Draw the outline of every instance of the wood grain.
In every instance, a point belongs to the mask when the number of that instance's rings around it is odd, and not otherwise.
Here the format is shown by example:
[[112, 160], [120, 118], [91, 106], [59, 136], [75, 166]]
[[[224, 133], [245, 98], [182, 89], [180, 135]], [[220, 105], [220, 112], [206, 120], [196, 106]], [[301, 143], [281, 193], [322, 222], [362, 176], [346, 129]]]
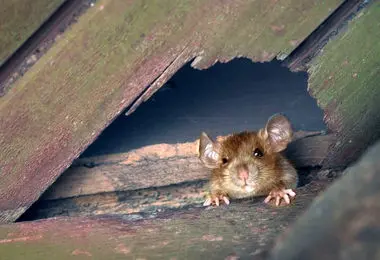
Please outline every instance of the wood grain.
[[331, 41], [325, 46], [321, 55], [314, 59], [309, 70], [309, 90], [312, 96], [317, 99], [319, 106], [325, 111], [325, 121], [329, 129], [337, 134], [337, 142], [331, 149], [324, 163], [324, 167], [328, 168], [332, 165], [345, 165], [350, 164], [357, 160], [366, 148], [377, 140], [380, 136], [379, 127], [380, 129], [380, 90], [379, 86], [380, 76], [380, 64], [378, 58], [380, 54], [380, 25], [377, 20], [380, 15], [380, 5], [379, 1], [373, 1], [353, 20], [349, 23], [346, 31]]
[[152, 219], [142, 219], [134, 220], [125, 216], [110, 216], [58, 218], [29, 222], [18, 223], [0, 226], [0, 250], [4, 259], [24, 259], [25, 254], [30, 259], [51, 259], [52, 254], [58, 259], [66, 259], [71, 257], [101, 259], [192, 259], [196, 258], [205, 259], [252, 259], [262, 250], [271, 246], [273, 239], [287, 228], [304, 211], [315, 196], [325, 187], [327, 183], [313, 183], [299, 191], [297, 200], [291, 206], [276, 208], [263, 204], [262, 202], [242, 201], [231, 203], [228, 207], [210, 208], [191, 208], [161, 213]]
[[0, 49], [0, 66], [4, 63], [7, 58], [29, 38], [41, 25], [65, 0], [35, 0], [31, 1], [25, 0], [15, 0], [11, 1], [0, 1], [0, 22], [1, 26]]
[[[77, 196], [88, 195], [106, 192], [122, 191], [126, 191], [165, 186], [174, 184], [208, 179], [210, 172], [200, 162], [197, 156], [197, 141], [193, 142], [176, 144], [175, 145], [165, 144], [154, 145], [141, 148], [127, 153], [77, 159], [73, 164], [46, 192], [41, 198], [41, 200], [47, 200], [67, 198]], [[335, 142], [335, 135], [318, 135], [318, 132], [299, 132], [295, 134], [297, 140], [290, 144], [286, 152], [287, 157], [294, 163], [297, 168], [320, 166], [327, 154], [330, 146]]]

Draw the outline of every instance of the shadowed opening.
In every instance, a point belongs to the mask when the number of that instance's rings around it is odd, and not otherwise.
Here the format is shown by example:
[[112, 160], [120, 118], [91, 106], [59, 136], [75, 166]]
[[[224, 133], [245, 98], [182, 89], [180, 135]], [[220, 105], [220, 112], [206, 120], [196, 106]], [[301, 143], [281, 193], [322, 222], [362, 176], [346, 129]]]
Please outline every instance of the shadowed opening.
[[245, 130], [255, 130], [263, 127], [269, 117], [276, 112], [284, 113], [292, 122], [294, 130], [306, 130], [310, 131], [324, 130], [323, 115], [316, 102], [307, 92], [307, 81], [308, 77], [306, 72], [293, 73], [276, 61], [265, 63], [253, 63], [250, 59], [240, 58], [224, 64], [219, 63], [206, 70], [197, 70], [192, 68], [189, 63], [182, 68], [157, 92], [146, 102], [140, 105], [134, 113], [127, 117], [123, 113], [114, 121], [82, 155], [84, 157], [114, 153], [120, 153], [152, 144], [188, 142], [198, 138], [202, 130], [214, 136], [224, 135]]

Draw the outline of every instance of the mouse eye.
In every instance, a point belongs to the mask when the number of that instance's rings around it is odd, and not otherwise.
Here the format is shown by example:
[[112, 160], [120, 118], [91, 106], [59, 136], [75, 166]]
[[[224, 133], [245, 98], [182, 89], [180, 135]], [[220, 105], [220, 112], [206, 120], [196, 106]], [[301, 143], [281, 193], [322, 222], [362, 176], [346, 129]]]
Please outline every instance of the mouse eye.
[[224, 165], [228, 163], [228, 158], [224, 158], [226, 157], [222, 158], [222, 164]]
[[253, 155], [256, 157], [262, 157], [263, 156], [263, 152], [258, 148], [257, 148], [253, 151]]

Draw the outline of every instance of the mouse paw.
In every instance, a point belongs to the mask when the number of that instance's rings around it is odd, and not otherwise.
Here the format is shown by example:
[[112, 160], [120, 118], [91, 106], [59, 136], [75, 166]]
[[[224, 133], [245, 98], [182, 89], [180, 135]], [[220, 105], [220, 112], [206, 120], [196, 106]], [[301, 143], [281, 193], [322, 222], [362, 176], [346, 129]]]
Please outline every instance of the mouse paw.
[[265, 203], [269, 203], [272, 199], [275, 199], [275, 205], [277, 206], [281, 205], [280, 204], [282, 198], [286, 203], [286, 204], [290, 204], [290, 198], [292, 198], [296, 196], [296, 193], [291, 189], [279, 189], [281, 190], [276, 189], [271, 191], [264, 201]]
[[203, 205], [203, 206], [207, 206], [214, 205], [219, 206], [221, 202], [223, 202], [227, 205], [231, 204], [230, 203], [228, 196], [220, 194], [216, 195], [208, 195]]

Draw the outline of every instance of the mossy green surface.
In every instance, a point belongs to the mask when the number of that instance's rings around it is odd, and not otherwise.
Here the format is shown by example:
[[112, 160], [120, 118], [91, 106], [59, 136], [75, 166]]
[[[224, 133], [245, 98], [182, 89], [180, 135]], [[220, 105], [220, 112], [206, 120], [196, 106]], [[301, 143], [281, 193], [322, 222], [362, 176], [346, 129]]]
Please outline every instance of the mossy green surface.
[[28, 39], [51, 14], [65, 1], [63, 0], [0, 0], [0, 66], [16, 49], [20, 47], [23, 42]]
[[326, 113], [326, 120], [329, 127], [333, 130], [338, 132], [339, 140], [338, 144], [331, 152], [330, 162], [339, 163], [343, 165], [350, 163], [357, 158], [363, 150], [379, 136], [378, 131], [380, 124], [380, 20], [380, 4], [377, 0], [350, 22], [347, 30], [326, 45], [321, 55], [315, 59], [309, 71], [309, 88], [321, 107]]

